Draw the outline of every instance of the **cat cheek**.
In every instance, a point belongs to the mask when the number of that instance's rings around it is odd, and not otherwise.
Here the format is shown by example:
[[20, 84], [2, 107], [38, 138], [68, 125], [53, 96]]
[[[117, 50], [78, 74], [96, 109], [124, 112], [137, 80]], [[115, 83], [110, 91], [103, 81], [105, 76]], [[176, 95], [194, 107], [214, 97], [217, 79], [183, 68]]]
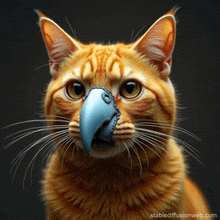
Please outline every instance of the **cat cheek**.
[[82, 100], [80, 101], [74, 102], [66, 97], [64, 89], [59, 91], [55, 94], [54, 93], [53, 99], [55, 106], [55, 107], [59, 113], [66, 117], [71, 118], [75, 115], [79, 108], [80, 109], [82, 105]]

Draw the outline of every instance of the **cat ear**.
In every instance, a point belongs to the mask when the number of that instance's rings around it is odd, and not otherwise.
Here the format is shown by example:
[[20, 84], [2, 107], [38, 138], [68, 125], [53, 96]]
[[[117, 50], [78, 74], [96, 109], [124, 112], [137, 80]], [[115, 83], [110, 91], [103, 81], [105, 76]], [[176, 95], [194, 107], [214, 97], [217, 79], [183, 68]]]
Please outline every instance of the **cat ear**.
[[172, 62], [172, 55], [175, 43], [176, 33], [176, 22], [175, 17], [174, 17], [177, 9], [173, 9], [166, 14], [160, 18], [149, 28], [147, 32], [133, 44], [131, 48], [135, 50], [139, 53], [140, 53], [144, 54], [149, 61], [154, 64], [157, 65], [160, 72], [160, 77], [164, 79], [165, 79], [169, 76], [171, 68]]
[[39, 23], [41, 30], [43, 39], [45, 43], [49, 58], [50, 72], [53, 77], [56, 77], [58, 74], [60, 66], [64, 59], [68, 57], [73, 53], [78, 50], [81, 49], [80, 43], [78, 42], [69, 35], [59, 26], [53, 21], [41, 13], [40, 11], [36, 10], [37, 13], [39, 17]]

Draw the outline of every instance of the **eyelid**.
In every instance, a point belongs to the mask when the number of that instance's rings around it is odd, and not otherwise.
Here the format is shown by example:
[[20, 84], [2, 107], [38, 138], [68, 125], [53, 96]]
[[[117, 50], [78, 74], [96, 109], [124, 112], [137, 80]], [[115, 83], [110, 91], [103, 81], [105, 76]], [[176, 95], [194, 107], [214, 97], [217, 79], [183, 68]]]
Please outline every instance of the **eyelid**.
[[119, 91], [123, 85], [128, 82], [132, 82], [133, 81], [139, 84], [140, 84], [141, 87], [143, 87], [145, 86], [141, 83], [143, 82], [141, 82], [136, 78], [128, 78], [122, 82], [119, 87], [120, 88]]
[[147, 76], [143, 74], [136, 72], [135, 72], [131, 74], [127, 74], [122, 77], [121, 81], [124, 82], [128, 80], [135, 80], [139, 82], [140, 83], [146, 84]]
[[76, 80], [77, 78], [78, 77], [74, 77], [73, 74], [68, 74], [64, 75], [64, 77], [62, 79], [62, 84], [65, 85], [70, 81], [72, 80]]
[[64, 76], [62, 82], [63, 86], [61, 87], [65, 87], [71, 82], [78, 82], [82, 84], [84, 86], [85, 90], [85, 92], [86, 96], [89, 90], [89, 84], [85, 81], [79, 76], [71, 74], [68, 74]]
[[112, 86], [112, 92], [113, 96], [117, 96], [115, 95], [120, 94], [121, 86], [122, 88], [123, 84], [129, 81], [134, 81], [140, 84], [140, 86], [146, 88], [144, 84], [138, 79], [132, 76], [133, 77], [129, 76], [127, 77], [125, 77], [120, 80], [115, 82]]
[[63, 77], [62, 82], [62, 83], [65, 87], [68, 83], [72, 82], [76, 82], [75, 81], [79, 82], [83, 85], [86, 86], [86, 84], [84, 80], [79, 76], [71, 74], [68, 74], [68, 73]]

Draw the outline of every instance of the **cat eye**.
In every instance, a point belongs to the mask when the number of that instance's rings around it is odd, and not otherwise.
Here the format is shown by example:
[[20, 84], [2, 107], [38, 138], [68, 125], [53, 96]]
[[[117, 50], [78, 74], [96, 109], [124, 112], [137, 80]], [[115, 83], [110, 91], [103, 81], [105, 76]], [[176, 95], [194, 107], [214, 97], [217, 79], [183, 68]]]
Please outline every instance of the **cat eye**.
[[83, 85], [78, 82], [72, 82], [68, 84], [66, 90], [68, 96], [73, 99], [79, 99], [83, 97], [85, 93], [85, 90]]
[[141, 86], [138, 82], [132, 81], [127, 81], [127, 82], [123, 84], [120, 91], [120, 95], [125, 98], [130, 99], [137, 97], [140, 94], [141, 90]]

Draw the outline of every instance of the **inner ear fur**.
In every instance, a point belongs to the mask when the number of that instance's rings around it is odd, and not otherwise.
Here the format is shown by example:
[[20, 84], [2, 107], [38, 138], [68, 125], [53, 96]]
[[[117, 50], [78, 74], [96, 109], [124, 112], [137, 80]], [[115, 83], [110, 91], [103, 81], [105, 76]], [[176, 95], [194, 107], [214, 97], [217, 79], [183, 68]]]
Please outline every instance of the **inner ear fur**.
[[49, 58], [50, 72], [53, 77], [56, 77], [58, 74], [60, 66], [63, 61], [73, 53], [78, 50], [81, 49], [81, 44], [64, 31], [63, 29], [52, 20], [40, 12], [40, 11], [36, 10], [37, 13], [39, 17], [39, 23], [41, 30], [42, 35], [47, 51]]
[[139, 53], [144, 54], [145, 56], [149, 61], [157, 66], [160, 72], [160, 77], [162, 78], [166, 78], [169, 76], [172, 64], [172, 54], [174, 49], [176, 36], [176, 21], [174, 16], [176, 12], [172, 10], [157, 20], [136, 42], [132, 45], [131, 49], [135, 50]]

